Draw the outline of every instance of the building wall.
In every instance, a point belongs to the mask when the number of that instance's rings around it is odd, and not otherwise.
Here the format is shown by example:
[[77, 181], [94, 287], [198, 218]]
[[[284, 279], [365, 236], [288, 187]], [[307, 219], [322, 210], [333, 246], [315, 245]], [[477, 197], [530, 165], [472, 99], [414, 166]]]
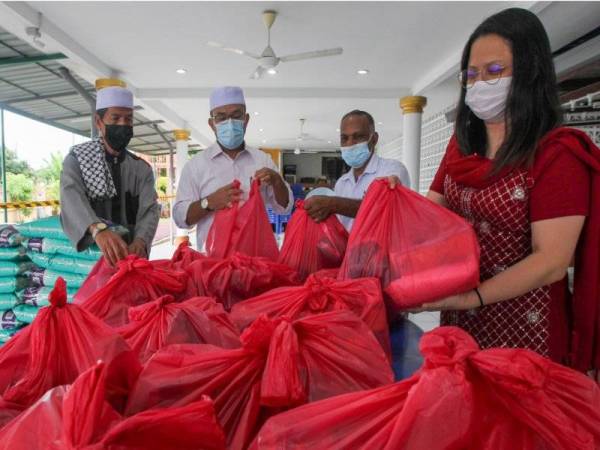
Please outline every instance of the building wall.
[[304, 154], [296, 155], [292, 153], [287, 153], [283, 154], [283, 164], [282, 171], [285, 166], [291, 164], [296, 165], [296, 177], [297, 181], [304, 177], [313, 177], [317, 178], [323, 176], [322, 169], [322, 157], [339, 157], [339, 154], [334, 152], [326, 152], [328, 153], [308, 154]]

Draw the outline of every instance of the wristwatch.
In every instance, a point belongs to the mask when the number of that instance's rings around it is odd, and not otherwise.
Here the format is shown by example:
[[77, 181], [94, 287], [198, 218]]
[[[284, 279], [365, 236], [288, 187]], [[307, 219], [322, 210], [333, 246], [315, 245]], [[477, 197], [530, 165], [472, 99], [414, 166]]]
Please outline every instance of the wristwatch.
[[207, 197], [203, 199], [202, 199], [200, 203], [201, 208], [207, 211], [213, 211], [209, 206], [208, 202], [208, 198]]
[[95, 241], [97, 235], [101, 232], [107, 229], [108, 229], [108, 225], [103, 222], [99, 222], [92, 225], [92, 237]]

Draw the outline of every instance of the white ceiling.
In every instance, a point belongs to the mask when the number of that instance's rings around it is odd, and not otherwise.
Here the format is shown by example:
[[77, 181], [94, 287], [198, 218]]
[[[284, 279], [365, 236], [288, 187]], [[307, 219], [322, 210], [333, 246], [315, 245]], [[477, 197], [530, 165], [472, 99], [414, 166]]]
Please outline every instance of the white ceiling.
[[[438, 85], [454, 74], [462, 46], [476, 25], [490, 14], [515, 4], [511, 2], [34, 2], [18, 5], [5, 2], [0, 9], [0, 24], [15, 33], [23, 33], [24, 23], [37, 21], [36, 11], [43, 13], [42, 32], [48, 51], [62, 51], [71, 57], [71, 67], [87, 78], [117, 74], [134, 87], [147, 116], [165, 119], [173, 127], [187, 126], [192, 129], [195, 141], [205, 144], [213, 139], [206, 123], [208, 112], [207, 94], [216, 85], [240, 85], [246, 89], [248, 108], [253, 113], [248, 138], [249, 144], [273, 147], [294, 147], [299, 130], [299, 117], [308, 119], [304, 131], [321, 139], [303, 144], [312, 147], [333, 148], [337, 142], [339, 118], [353, 108], [367, 109], [375, 116], [383, 144], [401, 133], [401, 113], [397, 103], [400, 97]], [[548, 29], [555, 50], [600, 24], [600, 3], [521, 2], [516, 4], [537, 11]], [[247, 78], [256, 66], [255, 60], [206, 46], [206, 42], [212, 40], [260, 54], [266, 44], [266, 31], [260, 14], [264, 9], [275, 9], [279, 14], [272, 29], [272, 47], [278, 55], [342, 46], [345, 54], [339, 56], [280, 64], [277, 75], [258, 80]], [[358, 68], [370, 69], [368, 76], [356, 75]], [[187, 68], [187, 75], [177, 75], [174, 70], [181, 67]]]

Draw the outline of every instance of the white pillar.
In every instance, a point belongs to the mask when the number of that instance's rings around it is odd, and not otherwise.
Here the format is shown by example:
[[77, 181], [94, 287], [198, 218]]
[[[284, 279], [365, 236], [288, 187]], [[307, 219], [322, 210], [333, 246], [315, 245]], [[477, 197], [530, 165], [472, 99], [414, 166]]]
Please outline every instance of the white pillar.
[[[173, 131], [176, 142], [175, 167], [175, 177], [174, 184], [176, 189], [178, 184], [184, 167], [188, 160], [188, 140], [190, 136], [190, 131], [183, 129], [177, 129]], [[176, 228], [176, 232], [175, 245], [179, 245], [183, 241], [189, 242], [188, 230]], [[171, 200], [171, 205], [173, 205], [175, 201]], [[170, 174], [170, 179], [172, 175]]]
[[403, 114], [403, 149], [402, 154], [403, 161], [408, 170], [411, 180], [411, 188], [418, 192], [419, 190], [419, 185], [421, 145], [421, 133], [422, 115], [423, 109], [427, 102], [426, 97], [418, 96], [409, 96], [400, 99], [400, 104]]

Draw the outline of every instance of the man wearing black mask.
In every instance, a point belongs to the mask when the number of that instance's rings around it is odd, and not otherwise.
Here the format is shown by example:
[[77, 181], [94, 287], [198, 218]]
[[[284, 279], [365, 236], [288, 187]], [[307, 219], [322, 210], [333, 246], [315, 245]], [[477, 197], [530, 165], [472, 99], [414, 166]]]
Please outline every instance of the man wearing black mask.
[[130, 91], [121, 87], [107, 87], [97, 92], [95, 121], [101, 137], [72, 147], [64, 161], [60, 180], [61, 222], [65, 232], [78, 251], [82, 251], [95, 242], [111, 265], [130, 254], [147, 257], [156, 231], [160, 215], [152, 168], [143, 160], [125, 149], [133, 136], [133, 97]]

